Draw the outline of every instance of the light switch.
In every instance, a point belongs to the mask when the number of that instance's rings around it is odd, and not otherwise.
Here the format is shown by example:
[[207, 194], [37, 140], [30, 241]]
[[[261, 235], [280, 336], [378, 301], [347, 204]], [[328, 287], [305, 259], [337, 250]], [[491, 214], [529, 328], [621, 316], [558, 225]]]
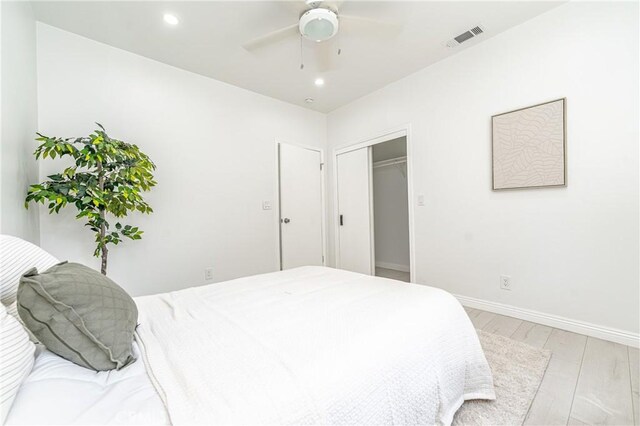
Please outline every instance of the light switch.
[[263, 201], [262, 206], [263, 210], [271, 210], [272, 208], [271, 201], [267, 200], [265, 201]]
[[417, 202], [418, 206], [424, 206], [425, 204], [424, 195], [418, 195], [417, 200]]

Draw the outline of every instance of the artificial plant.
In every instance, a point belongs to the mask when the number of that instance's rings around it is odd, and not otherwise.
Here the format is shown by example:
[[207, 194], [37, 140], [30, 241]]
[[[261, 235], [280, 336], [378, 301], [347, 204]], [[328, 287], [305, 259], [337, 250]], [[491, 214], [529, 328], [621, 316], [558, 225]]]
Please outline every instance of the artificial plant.
[[36, 159], [42, 158], [71, 157], [75, 164], [65, 168], [61, 173], [49, 175], [47, 181], [30, 186], [25, 203], [26, 208], [31, 201], [47, 204], [50, 214], [57, 213], [67, 205], [74, 205], [78, 211], [76, 218], [85, 220], [88, 227], [94, 232], [96, 245], [94, 256], [101, 257], [101, 272], [106, 276], [109, 244], [118, 245], [124, 237], [134, 240], [139, 240], [144, 232], [137, 227], [116, 222], [112, 229], [109, 217], [123, 218], [130, 212], [135, 211], [150, 214], [153, 210], [141, 195], [156, 185], [153, 174], [156, 167], [149, 157], [136, 146], [119, 140], [110, 138], [101, 124], [95, 123], [100, 127], [87, 137], [73, 138], [48, 137], [38, 133], [36, 139], [40, 144], [34, 153]]

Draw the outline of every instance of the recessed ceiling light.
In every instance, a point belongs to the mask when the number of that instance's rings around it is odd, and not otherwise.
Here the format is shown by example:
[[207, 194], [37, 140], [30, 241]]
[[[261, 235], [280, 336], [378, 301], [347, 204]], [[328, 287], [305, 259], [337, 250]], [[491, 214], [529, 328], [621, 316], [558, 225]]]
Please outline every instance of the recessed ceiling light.
[[314, 82], [316, 86], [323, 86], [324, 84], [324, 80], [321, 78], [316, 78]]
[[314, 101], [314, 99], [312, 98], [306, 98], [305, 101], [307, 103], [313, 103]]
[[164, 14], [163, 18], [166, 23], [170, 25], [177, 25], [179, 22], [178, 18], [171, 14], [167, 13], [165, 14]]

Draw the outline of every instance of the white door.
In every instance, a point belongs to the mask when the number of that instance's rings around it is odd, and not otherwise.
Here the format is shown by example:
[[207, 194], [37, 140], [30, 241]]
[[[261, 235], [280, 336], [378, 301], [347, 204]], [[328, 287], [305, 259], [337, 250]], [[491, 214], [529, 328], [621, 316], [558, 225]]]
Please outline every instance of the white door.
[[373, 274], [373, 252], [371, 208], [371, 164], [370, 147], [366, 147], [337, 155], [338, 219], [339, 238], [338, 245], [338, 268], [366, 274]]
[[320, 151], [305, 148], [286, 144], [279, 144], [280, 221], [280, 238], [281, 268], [286, 269], [309, 265], [323, 265], [322, 198], [322, 184], [321, 155]]

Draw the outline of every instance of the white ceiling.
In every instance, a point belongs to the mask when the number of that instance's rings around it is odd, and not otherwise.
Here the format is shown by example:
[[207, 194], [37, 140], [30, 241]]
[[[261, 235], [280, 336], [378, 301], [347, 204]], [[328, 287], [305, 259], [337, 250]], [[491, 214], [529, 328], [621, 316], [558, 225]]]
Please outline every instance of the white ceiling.
[[[119, 1], [53, 1], [33, 2], [37, 19], [53, 26], [187, 70], [288, 102], [323, 112], [330, 111], [472, 45], [536, 16], [562, 3], [549, 1], [513, 1], [509, 2], [471, 1], [366, 1], [348, 0], [336, 5], [340, 13], [377, 19], [400, 24], [401, 32], [392, 36], [383, 31], [377, 34], [364, 31], [362, 24], [342, 25], [339, 34], [325, 46], [332, 54], [332, 70], [321, 71], [316, 62], [317, 46], [311, 41], [303, 41], [305, 68], [300, 70], [300, 38], [293, 36], [249, 53], [241, 44], [266, 33], [297, 22], [299, 16], [307, 7], [303, 0], [286, 1], [197, 1], [193, 2]], [[446, 41], [479, 24], [485, 28], [485, 34], [454, 49], [444, 47]], [[174, 14], [181, 22], [174, 28], [162, 20], [166, 12]], [[313, 80], [322, 76], [326, 82], [324, 87], [316, 87]], [[313, 104], [304, 103], [309, 96], [315, 100]], [[342, 51], [341, 56], [336, 55], [338, 43]]]

